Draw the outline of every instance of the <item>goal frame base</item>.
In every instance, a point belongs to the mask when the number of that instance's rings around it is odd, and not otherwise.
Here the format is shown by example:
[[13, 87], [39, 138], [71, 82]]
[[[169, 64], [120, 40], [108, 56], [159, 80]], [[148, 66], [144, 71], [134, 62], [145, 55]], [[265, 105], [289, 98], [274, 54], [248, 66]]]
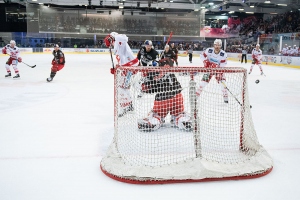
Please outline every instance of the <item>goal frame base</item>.
[[133, 179], [128, 179], [117, 176], [108, 172], [101, 167], [101, 165], [100, 164], [100, 168], [103, 173], [110, 178], [115, 180], [121, 182], [132, 184], [143, 184], [147, 185], [156, 184], [163, 184], [182, 183], [201, 182], [221, 181], [232, 180], [241, 180], [259, 178], [269, 174], [272, 171], [273, 167], [272, 167], [263, 173], [255, 175], [248, 175], [236, 176], [228, 177], [212, 178], [196, 179], [176, 180], [177, 179], [169, 180], [163, 180], [159, 179], [155, 180], [156, 179], [150, 180], [146, 180], [142, 181]]

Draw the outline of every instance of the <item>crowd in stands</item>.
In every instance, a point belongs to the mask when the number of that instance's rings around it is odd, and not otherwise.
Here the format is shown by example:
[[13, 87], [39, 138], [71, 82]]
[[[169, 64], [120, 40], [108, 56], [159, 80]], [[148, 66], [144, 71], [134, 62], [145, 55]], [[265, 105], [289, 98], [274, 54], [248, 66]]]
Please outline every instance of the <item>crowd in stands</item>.
[[101, 17], [83, 17], [59, 15], [53, 15], [45, 14], [40, 16], [39, 21], [39, 30], [47, 32], [69, 32], [92, 33], [109, 33], [113, 31], [118, 33], [135, 34], [142, 34], [157, 35], [159, 34], [168, 35], [171, 31], [176, 32], [176, 35], [192, 36], [199, 35], [200, 28], [200, 24], [199, 20], [195, 19], [186, 19], [182, 20], [176, 19], [168, 19], [164, 17], [134, 17], [109, 17], [105, 16]]

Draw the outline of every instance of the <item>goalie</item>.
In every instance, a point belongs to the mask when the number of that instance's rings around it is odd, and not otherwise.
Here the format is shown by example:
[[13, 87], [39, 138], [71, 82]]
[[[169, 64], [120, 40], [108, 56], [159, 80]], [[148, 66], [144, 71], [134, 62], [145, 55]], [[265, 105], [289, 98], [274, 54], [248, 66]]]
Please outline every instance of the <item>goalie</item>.
[[[143, 93], [147, 93], [151, 94], [155, 93], [154, 105], [151, 111], [146, 118], [140, 119], [138, 121], [138, 130], [149, 131], [157, 130], [165, 122], [165, 118], [170, 112], [171, 118], [171, 123], [180, 129], [190, 131], [192, 127], [191, 123], [191, 119], [189, 115], [184, 112], [183, 95], [181, 94], [182, 88], [179, 82], [174, 74], [164, 72], [160, 71], [161, 72], [149, 72], [147, 73], [143, 83], [141, 84], [140, 89]], [[173, 66], [173, 62], [170, 58], [166, 58], [159, 61], [159, 65], [164, 69], [166, 69]]]
[[257, 43], [256, 48], [255, 47], [252, 51], [252, 58], [253, 58], [251, 67], [250, 68], [249, 74], [251, 74], [252, 70], [254, 66], [254, 65], [258, 65], [259, 69], [260, 67], [261, 75], [263, 75], [264, 74], [262, 68], [262, 52], [260, 48], [260, 45], [258, 44]]
[[[136, 66], [139, 64], [139, 60], [135, 57], [132, 51], [127, 42], [128, 42], [128, 38], [127, 36], [123, 34], [119, 34], [115, 32], [113, 32], [106, 36], [104, 40], [106, 46], [109, 47], [113, 46], [114, 48], [114, 53], [116, 56], [117, 62], [118, 62], [117, 66]], [[120, 117], [124, 116], [127, 112], [132, 111], [134, 110], [132, 102], [132, 98], [130, 92], [130, 81], [131, 77], [133, 74], [132, 72], [128, 70], [129, 71], [124, 70], [121, 75], [119, 80], [117, 80], [117, 88], [119, 97], [118, 116]], [[113, 75], [115, 72], [115, 68], [111, 68], [110, 71]]]
[[[203, 61], [205, 69], [206, 68], [210, 68], [225, 67], [227, 64], [227, 56], [226, 52], [221, 49], [222, 45], [222, 41], [220, 39], [216, 39], [214, 42], [214, 47], [212, 48], [207, 48], [204, 53], [200, 55], [200, 57]], [[211, 79], [214, 75], [218, 83], [219, 83], [226, 80], [224, 74], [222, 73], [212, 74], [214, 73], [207, 73], [203, 75], [199, 88], [196, 90], [196, 94], [198, 98]], [[225, 86], [221, 84], [221, 89], [223, 96], [224, 102], [228, 104], [228, 93]]]

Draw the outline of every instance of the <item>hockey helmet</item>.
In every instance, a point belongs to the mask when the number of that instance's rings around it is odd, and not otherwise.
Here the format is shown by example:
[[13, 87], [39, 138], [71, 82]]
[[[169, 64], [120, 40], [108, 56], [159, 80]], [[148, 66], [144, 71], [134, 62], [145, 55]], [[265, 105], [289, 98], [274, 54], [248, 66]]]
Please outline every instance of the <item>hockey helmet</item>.
[[260, 45], [258, 44], [256, 44], [256, 47], [260, 47]]
[[145, 40], [144, 45], [147, 46], [149, 45], [152, 46], [152, 41], [150, 40]]
[[60, 47], [57, 43], [56, 45], [55, 43], [54, 48], [57, 47], [59, 48]]
[[169, 44], [165, 45], [165, 49], [169, 49], [171, 47], [168, 45]]
[[110, 35], [111, 37], [115, 38], [116, 34], [117, 35], [119, 34], [116, 32], [111, 32]]
[[13, 39], [12, 41], [11, 39], [10, 44], [15, 45], [16, 45], [16, 43]]
[[218, 45], [222, 46], [222, 40], [221, 39], [217, 39], [214, 41], [214, 45], [216, 44], [220, 44]]

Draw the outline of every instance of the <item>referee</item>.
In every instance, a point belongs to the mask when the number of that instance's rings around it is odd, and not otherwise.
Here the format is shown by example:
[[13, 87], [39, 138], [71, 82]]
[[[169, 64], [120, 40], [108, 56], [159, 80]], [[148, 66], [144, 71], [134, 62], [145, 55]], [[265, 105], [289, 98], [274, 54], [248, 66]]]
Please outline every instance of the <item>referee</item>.
[[242, 64], [245, 57], [245, 63], [247, 63], [247, 51], [245, 45], [242, 51], [242, 55], [241, 62]]

